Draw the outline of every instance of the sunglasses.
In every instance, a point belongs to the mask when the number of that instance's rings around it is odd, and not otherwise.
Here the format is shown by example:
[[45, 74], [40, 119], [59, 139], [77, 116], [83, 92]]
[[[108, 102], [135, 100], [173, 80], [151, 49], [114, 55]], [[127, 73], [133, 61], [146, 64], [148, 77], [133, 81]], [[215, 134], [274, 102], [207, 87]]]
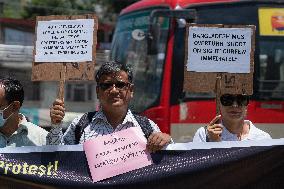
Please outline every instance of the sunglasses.
[[233, 102], [237, 102], [237, 105], [240, 106], [247, 106], [249, 102], [249, 97], [246, 95], [235, 95], [225, 94], [220, 97], [220, 101], [223, 106], [231, 106], [235, 103]]
[[114, 85], [115, 87], [116, 88], [120, 90], [128, 88], [130, 85], [130, 84], [131, 83], [127, 82], [117, 81], [119, 82], [111, 83], [106, 82], [108, 83], [99, 83], [99, 87], [103, 90], [107, 90], [113, 87]]

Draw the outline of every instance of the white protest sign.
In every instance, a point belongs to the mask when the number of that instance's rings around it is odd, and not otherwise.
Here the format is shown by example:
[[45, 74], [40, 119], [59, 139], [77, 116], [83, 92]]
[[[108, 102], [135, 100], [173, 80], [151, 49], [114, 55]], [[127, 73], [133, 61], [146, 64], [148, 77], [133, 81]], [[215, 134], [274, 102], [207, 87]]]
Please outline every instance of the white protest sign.
[[37, 23], [37, 32], [36, 34], [37, 38], [36, 43], [35, 62], [81, 62], [92, 61], [93, 51], [93, 39], [94, 23], [94, 19], [76, 19], [74, 20], [61, 20], [39, 21]]
[[83, 145], [84, 149], [87, 159], [93, 181], [96, 182], [108, 178], [140, 168], [147, 166], [153, 163], [149, 152], [146, 151], [146, 145], [147, 141], [141, 129], [137, 127], [132, 127], [107, 135], [102, 136], [86, 141]]
[[207, 27], [202, 27], [190, 26], [188, 32], [188, 48], [187, 71], [200, 72], [216, 72], [239, 73], [250, 73], [251, 51], [251, 40], [253, 32], [251, 28], [229, 28]]

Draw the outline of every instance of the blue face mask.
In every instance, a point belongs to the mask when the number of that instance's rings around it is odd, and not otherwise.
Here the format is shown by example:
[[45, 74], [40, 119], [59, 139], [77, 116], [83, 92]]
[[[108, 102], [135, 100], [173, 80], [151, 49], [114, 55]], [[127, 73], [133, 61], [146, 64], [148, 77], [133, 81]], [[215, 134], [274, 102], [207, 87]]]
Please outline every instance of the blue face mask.
[[0, 110], [0, 128], [4, 126], [6, 122], [11, 116], [12, 115], [14, 114], [12, 112], [12, 114], [8, 116], [8, 118], [4, 119], [4, 115], [3, 115], [5, 110], [12, 104], [9, 105], [5, 108], [2, 110]]

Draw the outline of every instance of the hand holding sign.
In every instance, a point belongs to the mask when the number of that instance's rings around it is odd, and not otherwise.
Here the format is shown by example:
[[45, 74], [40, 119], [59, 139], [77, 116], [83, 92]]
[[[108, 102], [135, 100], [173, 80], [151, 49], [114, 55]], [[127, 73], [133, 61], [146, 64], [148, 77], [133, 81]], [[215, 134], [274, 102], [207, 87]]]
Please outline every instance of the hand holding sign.
[[162, 149], [162, 148], [166, 146], [165, 145], [169, 144], [171, 140], [171, 136], [165, 133], [159, 132], [153, 132], [149, 137], [148, 139], [147, 148], [149, 151], [150, 152], [155, 152]]
[[207, 130], [207, 132], [210, 142], [217, 142], [221, 141], [221, 134], [223, 130], [223, 126], [220, 123], [221, 115], [219, 115], [215, 117], [209, 124], [206, 128]]
[[48, 16], [38, 16], [36, 22], [36, 36], [34, 52], [34, 59], [32, 69], [32, 81], [60, 81], [58, 97], [59, 99], [63, 100], [64, 96], [64, 87], [65, 81], [72, 80], [94, 80], [95, 60], [98, 23], [96, 15], [89, 14], [87, 15], [80, 15], [68, 16], [64, 15]]
[[60, 100], [61, 99], [56, 99], [53, 103], [52, 107], [50, 109], [50, 113], [51, 123], [53, 124], [57, 124], [61, 123], [61, 122], [63, 119], [65, 115], [65, 110], [64, 101]]

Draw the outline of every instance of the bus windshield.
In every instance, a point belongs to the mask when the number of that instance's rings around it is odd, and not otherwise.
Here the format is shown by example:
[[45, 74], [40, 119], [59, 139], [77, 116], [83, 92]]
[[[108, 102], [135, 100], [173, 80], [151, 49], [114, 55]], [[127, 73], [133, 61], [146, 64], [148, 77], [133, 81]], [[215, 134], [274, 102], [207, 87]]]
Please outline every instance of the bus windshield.
[[133, 68], [134, 84], [134, 97], [130, 105], [131, 109], [135, 112], [139, 113], [150, 107], [154, 106], [159, 102], [162, 79], [163, 69], [165, 58], [166, 46], [168, 34], [169, 23], [169, 19], [165, 18], [158, 19], [157, 21], [160, 26], [157, 45], [157, 52], [153, 55], [148, 55], [147, 50], [147, 39], [149, 24], [149, 15], [153, 9], [148, 9], [143, 11], [139, 11], [124, 15], [120, 17], [117, 23], [113, 39], [110, 57], [113, 60], [119, 61], [126, 64], [130, 64]]
[[[188, 7], [196, 9], [197, 14], [195, 22], [198, 24], [215, 24], [238, 25], [256, 25], [256, 38], [254, 64], [255, 69], [254, 76], [254, 99], [265, 100], [284, 100], [284, 7], [277, 6], [270, 4], [260, 4], [256, 5], [256, 2], [245, 3], [220, 4], [202, 6], [198, 7]], [[174, 43], [182, 43], [185, 39], [181, 37]], [[184, 96], [196, 98], [196, 93], [193, 97], [193, 94], [188, 93]], [[204, 99], [204, 95], [199, 97]], [[181, 59], [185, 56], [181, 55]], [[268, 31], [269, 26], [271, 31]]]

